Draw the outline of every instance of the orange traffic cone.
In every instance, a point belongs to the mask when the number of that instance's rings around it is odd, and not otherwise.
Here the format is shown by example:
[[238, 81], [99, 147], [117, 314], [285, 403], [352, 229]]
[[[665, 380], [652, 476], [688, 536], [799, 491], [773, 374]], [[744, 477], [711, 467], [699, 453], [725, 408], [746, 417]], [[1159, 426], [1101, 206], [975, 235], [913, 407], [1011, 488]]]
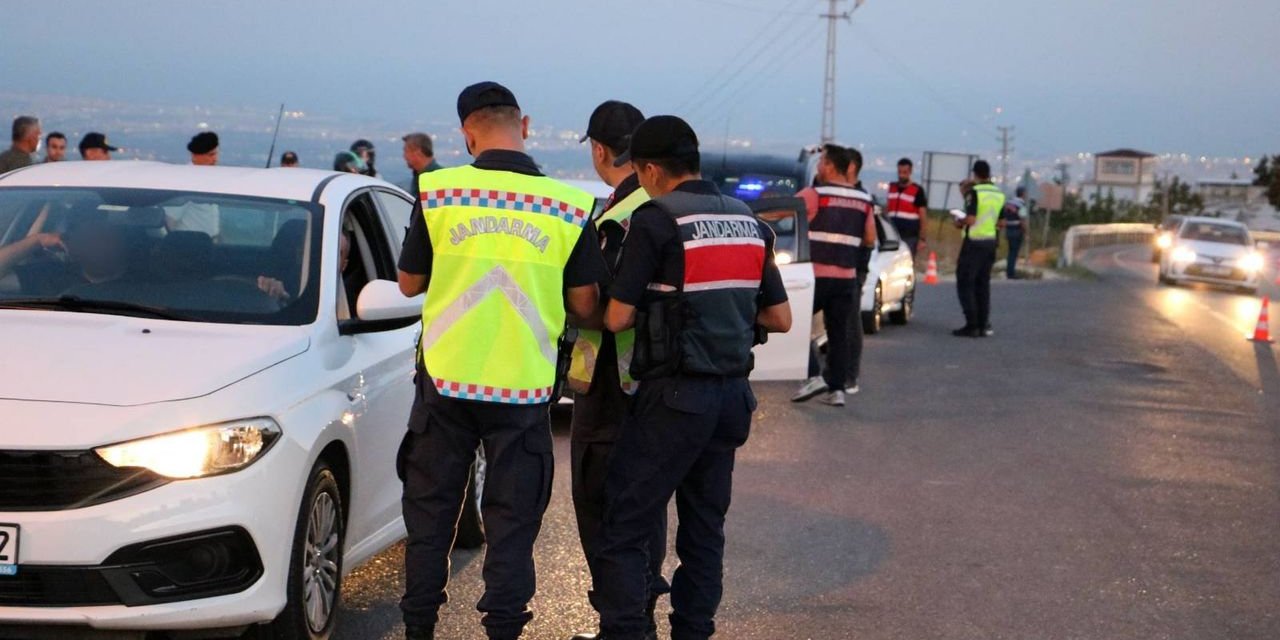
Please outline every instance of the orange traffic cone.
[[1270, 336], [1269, 329], [1269, 297], [1264, 297], [1262, 303], [1260, 313], [1252, 340], [1256, 342], [1270, 343], [1273, 342]]
[[925, 279], [925, 283], [929, 285], [934, 285], [938, 284], [938, 270], [937, 265], [936, 252], [930, 252]]

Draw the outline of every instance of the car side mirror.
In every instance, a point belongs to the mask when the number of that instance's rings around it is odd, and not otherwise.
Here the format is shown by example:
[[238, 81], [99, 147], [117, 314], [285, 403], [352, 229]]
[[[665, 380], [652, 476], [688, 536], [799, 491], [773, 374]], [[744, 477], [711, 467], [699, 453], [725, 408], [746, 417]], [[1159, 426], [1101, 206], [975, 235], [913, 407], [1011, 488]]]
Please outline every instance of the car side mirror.
[[340, 321], [339, 332], [343, 335], [349, 335], [394, 330], [410, 326], [420, 321], [423, 303], [423, 294], [407, 299], [401, 292], [397, 282], [388, 280], [372, 280], [363, 287], [357, 297], [356, 310], [356, 319]]

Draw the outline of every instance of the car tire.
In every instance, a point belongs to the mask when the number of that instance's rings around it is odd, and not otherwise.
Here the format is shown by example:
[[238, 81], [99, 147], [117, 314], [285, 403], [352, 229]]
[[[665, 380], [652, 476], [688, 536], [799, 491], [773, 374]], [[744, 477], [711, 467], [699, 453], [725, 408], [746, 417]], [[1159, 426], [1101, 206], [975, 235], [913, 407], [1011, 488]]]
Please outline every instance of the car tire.
[[476, 459], [471, 468], [466, 494], [458, 526], [455, 542], [455, 547], [461, 549], [476, 549], [484, 545], [486, 539], [481, 508], [486, 467], [486, 460], [482, 449], [477, 449]]
[[879, 333], [883, 322], [883, 296], [881, 284], [877, 283], [874, 295], [873, 310], [862, 312], [861, 316], [863, 325], [864, 334], [871, 335]]
[[913, 309], [915, 292], [915, 286], [913, 282], [908, 289], [901, 302], [900, 308], [896, 311], [890, 312], [889, 319], [892, 324], [899, 325], [907, 325], [910, 321], [913, 313]]
[[317, 463], [310, 474], [296, 523], [287, 583], [287, 606], [272, 623], [258, 627], [258, 638], [277, 640], [327, 640], [334, 629], [341, 595], [342, 561], [346, 525], [344, 504], [336, 476], [324, 460]]

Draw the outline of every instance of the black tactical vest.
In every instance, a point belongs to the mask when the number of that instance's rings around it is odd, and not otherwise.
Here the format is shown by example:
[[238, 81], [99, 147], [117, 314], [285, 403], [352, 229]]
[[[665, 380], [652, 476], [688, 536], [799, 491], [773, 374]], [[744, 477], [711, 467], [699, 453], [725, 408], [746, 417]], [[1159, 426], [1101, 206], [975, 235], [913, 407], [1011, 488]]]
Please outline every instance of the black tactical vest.
[[637, 340], [631, 373], [638, 381], [680, 374], [739, 377], [748, 376], [753, 366], [752, 348], [754, 344], [758, 300], [765, 261], [765, 237], [756, 216], [743, 202], [729, 197], [677, 191], [652, 201], [671, 217], [677, 227], [683, 248], [684, 278], [678, 285], [651, 284], [649, 293], [637, 316]]
[[819, 197], [818, 211], [809, 224], [810, 253], [812, 262], [846, 268], [856, 268], [859, 262], [859, 250], [864, 239], [866, 217], [873, 214], [873, 202], [867, 193], [856, 188], [830, 185], [821, 185], [814, 188]]

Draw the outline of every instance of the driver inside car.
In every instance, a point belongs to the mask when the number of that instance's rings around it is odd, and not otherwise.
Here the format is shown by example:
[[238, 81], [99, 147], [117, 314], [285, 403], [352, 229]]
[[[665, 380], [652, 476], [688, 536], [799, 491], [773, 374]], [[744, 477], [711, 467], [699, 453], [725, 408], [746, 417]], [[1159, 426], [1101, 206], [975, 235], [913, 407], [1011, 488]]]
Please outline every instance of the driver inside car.
[[[0, 248], [0, 277], [16, 272], [24, 294], [40, 296], [58, 295], [77, 285], [103, 283], [120, 279], [127, 272], [128, 263], [122, 233], [119, 227], [110, 223], [104, 214], [95, 210], [70, 217], [66, 230], [62, 233], [41, 232], [30, 235], [6, 247]], [[63, 252], [62, 259], [30, 260], [40, 250]]]

